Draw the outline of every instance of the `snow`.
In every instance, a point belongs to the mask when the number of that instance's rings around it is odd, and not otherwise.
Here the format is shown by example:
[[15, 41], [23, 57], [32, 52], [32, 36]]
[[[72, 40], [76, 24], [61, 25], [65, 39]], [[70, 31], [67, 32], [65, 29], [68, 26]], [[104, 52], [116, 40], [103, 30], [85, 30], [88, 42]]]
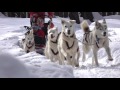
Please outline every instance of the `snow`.
[[94, 19], [94, 21], [103, 19], [103, 17], [97, 12], [92, 12]]
[[[82, 57], [82, 50], [80, 41], [79, 43], [81, 55], [81, 56], [79, 59], [80, 67], [78, 68], [74, 68], [68, 65], [59, 65], [58, 62], [54, 63], [52, 62], [44, 56], [41, 55], [35, 52], [25, 53], [22, 48], [19, 47], [19, 40], [20, 40], [24, 37], [24, 33], [27, 32], [22, 28], [21, 27], [26, 25], [30, 27], [29, 18], [10, 18], [6, 17], [3, 18], [0, 13], [0, 53], [0, 77], [3, 77], [8, 78], [8, 77], [12, 78], [16, 77], [20, 78], [24, 77], [43, 78], [120, 78], [120, 30], [119, 32], [120, 26], [120, 20], [119, 16], [114, 15], [114, 16], [105, 17], [108, 25], [109, 33], [109, 37], [112, 42], [110, 42], [110, 46], [112, 55], [114, 60], [111, 62], [110, 63], [107, 59], [107, 56], [105, 51], [103, 48], [99, 50], [98, 55], [98, 60], [100, 65], [101, 66], [97, 67], [92, 66], [92, 53], [88, 54], [87, 60], [84, 63], [81, 61]], [[78, 25], [75, 29], [76, 29], [76, 34], [78, 39], [81, 40], [82, 40], [83, 33], [81, 29], [80, 29]], [[54, 17], [53, 22], [56, 26], [58, 26], [59, 31], [61, 31], [61, 23], [60, 18], [55, 18]], [[96, 12], [93, 16], [101, 22], [101, 17], [98, 17], [98, 15]], [[94, 23], [91, 23], [90, 27], [91, 29], [94, 27]], [[10, 54], [6, 54], [6, 52], [8, 53]], [[4, 53], [4, 54], [1, 53], [5, 52]]]
[[0, 54], [0, 78], [29, 78], [30, 76], [29, 72], [24, 64], [20, 61], [15, 58], [11, 55], [7, 54], [9, 53], [4, 53], [4, 52]]
[[0, 12], [0, 17], [5, 18], [7, 17]]

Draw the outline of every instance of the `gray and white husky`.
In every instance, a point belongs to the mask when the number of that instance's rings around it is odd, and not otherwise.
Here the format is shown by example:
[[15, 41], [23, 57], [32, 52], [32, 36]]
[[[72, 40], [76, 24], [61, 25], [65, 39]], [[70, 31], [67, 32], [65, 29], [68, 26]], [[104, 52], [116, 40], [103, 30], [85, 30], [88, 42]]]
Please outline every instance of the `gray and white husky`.
[[92, 49], [93, 56], [92, 63], [93, 65], [95, 60], [95, 64], [98, 66], [99, 66], [98, 62], [97, 53], [99, 49], [103, 47], [103, 49], [104, 47], [108, 56], [108, 60], [112, 61], [113, 59], [111, 55], [111, 53], [109, 45], [108, 31], [107, 26], [106, 20], [104, 19], [102, 23], [101, 23], [97, 21], [95, 22], [95, 26], [93, 30], [91, 32], [89, 26], [86, 20], [85, 20], [81, 23], [81, 27], [84, 31], [83, 42], [82, 41], [83, 45], [82, 43], [83, 55], [82, 60], [85, 61], [86, 59], [86, 55], [84, 54], [86, 54]]

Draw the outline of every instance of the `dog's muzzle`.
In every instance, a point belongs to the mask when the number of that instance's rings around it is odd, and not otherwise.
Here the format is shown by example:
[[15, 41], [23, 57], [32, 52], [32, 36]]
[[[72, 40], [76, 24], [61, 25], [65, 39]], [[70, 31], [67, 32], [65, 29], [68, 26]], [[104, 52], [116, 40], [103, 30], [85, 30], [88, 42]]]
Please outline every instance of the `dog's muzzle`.
[[70, 34], [70, 30], [69, 29], [67, 33]]
[[105, 33], [104, 31], [103, 36], [106, 36], [106, 32]]
[[31, 43], [31, 41], [29, 41], [29, 46]]

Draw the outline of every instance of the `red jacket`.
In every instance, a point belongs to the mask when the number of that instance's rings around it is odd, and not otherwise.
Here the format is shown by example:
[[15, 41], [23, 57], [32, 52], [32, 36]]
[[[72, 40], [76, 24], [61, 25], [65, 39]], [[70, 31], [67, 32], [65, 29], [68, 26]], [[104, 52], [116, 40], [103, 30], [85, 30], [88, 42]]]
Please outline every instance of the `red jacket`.
[[[40, 17], [44, 19], [45, 17], [45, 12], [29, 12], [30, 16], [30, 17], [34, 15], [32, 14], [37, 14], [39, 18]], [[48, 17], [51, 18], [53, 18], [54, 14], [54, 12], [46, 12], [48, 13]]]

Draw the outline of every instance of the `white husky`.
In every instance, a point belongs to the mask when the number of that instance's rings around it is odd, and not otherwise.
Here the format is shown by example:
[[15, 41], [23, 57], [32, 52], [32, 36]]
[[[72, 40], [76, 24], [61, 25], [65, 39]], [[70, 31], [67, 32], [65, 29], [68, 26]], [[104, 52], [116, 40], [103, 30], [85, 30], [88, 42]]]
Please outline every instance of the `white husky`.
[[83, 59], [82, 57], [83, 63], [86, 59], [85, 53], [86, 55], [90, 50], [91, 48], [92, 50], [93, 55], [92, 64], [94, 64], [94, 60], [97, 67], [98, 66], [99, 66], [98, 62], [97, 53], [100, 48], [104, 47], [108, 56], [108, 60], [112, 61], [113, 59], [111, 55], [110, 49], [109, 46], [108, 32], [107, 25], [105, 19], [104, 19], [102, 23], [99, 23], [97, 20], [95, 23], [95, 27], [93, 31], [90, 31], [87, 21], [85, 20], [81, 23], [81, 27], [84, 31], [83, 42], [82, 41], [83, 45], [83, 48], [82, 46], [83, 50]]
[[65, 58], [70, 66], [71, 65], [74, 66], [79, 67], [79, 61], [80, 53], [77, 39], [76, 38], [75, 31], [74, 33], [75, 29], [74, 31], [74, 25], [76, 21], [74, 20], [69, 20], [67, 21], [63, 19], [61, 20], [62, 26], [62, 31], [59, 38], [58, 43], [59, 57], [60, 55], [61, 63], [59, 64], [66, 64], [64, 62]]
[[26, 53], [28, 53], [34, 51], [35, 51], [35, 44], [34, 39], [33, 30], [30, 30], [26, 32], [25, 35], [25, 39], [22, 39], [22, 46]]
[[48, 38], [47, 36], [48, 40], [46, 44], [45, 51], [45, 56], [53, 62], [57, 60], [59, 60], [59, 52], [57, 48], [58, 40], [59, 35], [58, 30], [58, 28], [57, 27], [53, 27], [55, 28], [48, 29]]

